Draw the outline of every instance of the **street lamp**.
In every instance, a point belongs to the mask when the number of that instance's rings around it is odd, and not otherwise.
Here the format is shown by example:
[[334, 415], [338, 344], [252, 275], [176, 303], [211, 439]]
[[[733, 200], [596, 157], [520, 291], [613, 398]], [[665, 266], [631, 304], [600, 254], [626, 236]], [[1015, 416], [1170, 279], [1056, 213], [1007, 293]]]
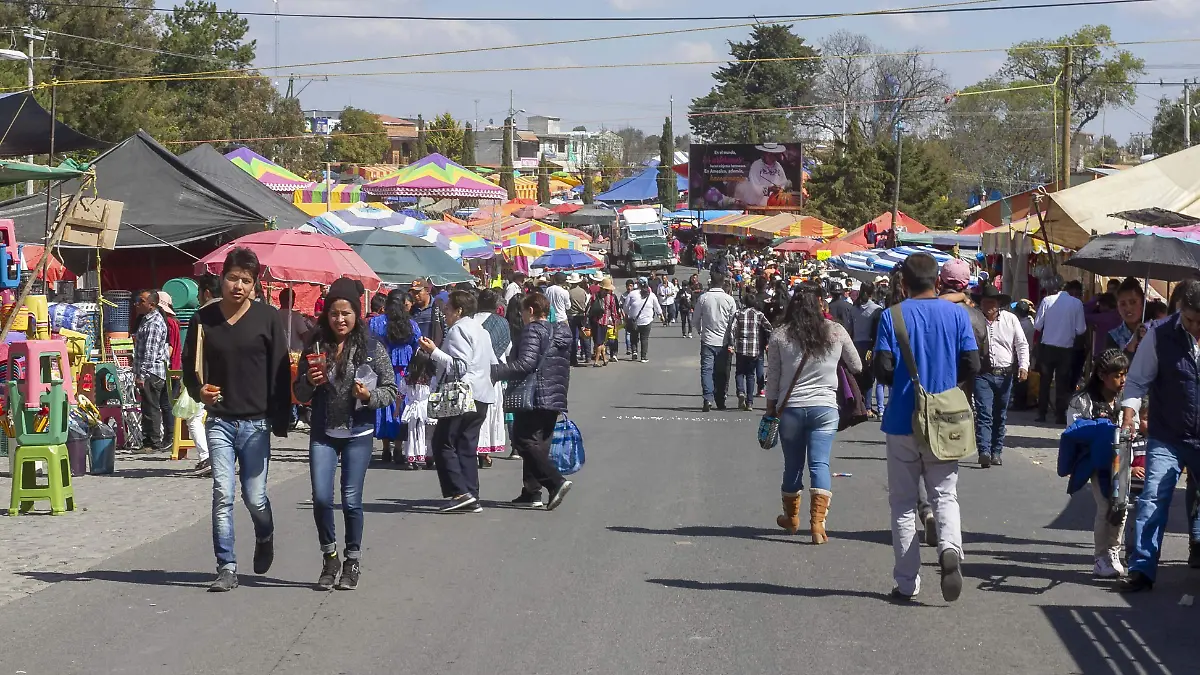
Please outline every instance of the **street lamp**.
[[[34, 78], [34, 63], [32, 55], [13, 49], [0, 49], [0, 60], [13, 61], [25, 61], [27, 64], [27, 86], [30, 91], [32, 90]], [[26, 181], [26, 195], [33, 195], [33, 181]], [[26, 157], [26, 162], [32, 164], [34, 157], [31, 155]], [[30, 48], [32, 51], [32, 39], [30, 42]]]

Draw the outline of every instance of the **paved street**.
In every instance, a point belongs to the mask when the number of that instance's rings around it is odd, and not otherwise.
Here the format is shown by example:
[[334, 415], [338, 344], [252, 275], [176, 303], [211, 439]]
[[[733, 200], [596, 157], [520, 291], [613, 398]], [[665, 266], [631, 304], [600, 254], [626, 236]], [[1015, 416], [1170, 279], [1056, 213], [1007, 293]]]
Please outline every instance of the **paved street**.
[[[519, 463], [500, 460], [483, 477], [484, 514], [439, 515], [434, 474], [373, 468], [368, 476], [362, 585], [356, 592], [317, 592], [318, 550], [301, 462], [274, 473], [270, 492], [278, 522], [276, 562], [268, 577], [241, 576], [242, 587], [227, 595], [204, 592], [215, 570], [204, 490], [156, 491], [124, 507], [150, 513], [187, 512], [195, 522], [79, 570], [63, 571], [51, 560], [23, 566], [15, 575], [49, 586], [5, 605], [0, 621], [0, 674], [155, 673], [515, 675], [596, 673], [731, 674], [801, 672], [838, 674], [937, 673], [1146, 673], [1174, 675], [1197, 672], [1193, 642], [1200, 607], [1178, 606], [1182, 594], [1200, 595], [1200, 574], [1185, 569], [1186, 541], [1176, 512], [1155, 591], [1131, 599], [1090, 578], [1092, 499], [1086, 490], [1069, 500], [1054, 472], [1055, 432], [1013, 424], [1004, 468], [964, 468], [960, 483], [967, 554], [963, 597], [950, 607], [938, 595], [933, 550], [925, 549], [924, 591], [914, 606], [889, 603], [891, 552], [882, 436], [867, 424], [838, 436], [832, 470], [854, 475], [835, 479], [828, 545], [817, 547], [778, 531], [780, 453], [757, 449], [755, 414], [699, 411], [696, 340], [680, 340], [676, 327], [653, 329], [651, 362], [573, 371], [572, 415], [585, 434], [589, 462], [561, 509], [551, 513], [513, 509], [506, 503], [519, 492]], [[0, 520], [6, 548], [36, 547], [49, 515]], [[237, 504], [238, 551], [247, 572], [253, 542], [249, 520]], [[95, 510], [103, 492], [86, 495], [95, 478], [80, 482], [81, 501]], [[8, 535], [18, 526], [28, 539]]]

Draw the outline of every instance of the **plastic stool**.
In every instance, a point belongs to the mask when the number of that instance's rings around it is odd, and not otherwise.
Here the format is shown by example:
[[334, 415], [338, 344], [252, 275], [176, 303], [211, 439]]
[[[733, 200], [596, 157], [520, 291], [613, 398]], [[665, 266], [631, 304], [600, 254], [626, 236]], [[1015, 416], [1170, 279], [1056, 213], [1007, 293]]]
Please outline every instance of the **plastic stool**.
[[179, 460], [187, 458], [187, 450], [196, 446], [194, 439], [190, 436], [190, 430], [187, 424], [188, 420], [175, 416], [174, 421], [173, 441], [171, 455], [171, 460]]
[[[65, 445], [49, 446], [22, 446], [17, 448], [13, 463], [13, 478], [8, 515], [13, 516], [31, 511], [36, 501], [50, 501], [52, 515], [59, 515], [76, 509], [72, 485], [68, 451]], [[36, 467], [38, 461], [46, 461], [46, 486], [38, 485]]]

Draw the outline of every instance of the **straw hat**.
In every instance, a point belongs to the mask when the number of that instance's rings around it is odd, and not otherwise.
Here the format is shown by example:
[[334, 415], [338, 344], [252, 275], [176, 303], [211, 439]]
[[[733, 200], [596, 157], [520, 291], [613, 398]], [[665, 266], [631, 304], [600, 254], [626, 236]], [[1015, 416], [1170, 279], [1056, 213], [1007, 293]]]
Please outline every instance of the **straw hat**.
[[606, 290], [611, 291], [615, 291], [615, 287], [613, 281], [611, 277], [604, 277], [600, 284], [600, 288]]

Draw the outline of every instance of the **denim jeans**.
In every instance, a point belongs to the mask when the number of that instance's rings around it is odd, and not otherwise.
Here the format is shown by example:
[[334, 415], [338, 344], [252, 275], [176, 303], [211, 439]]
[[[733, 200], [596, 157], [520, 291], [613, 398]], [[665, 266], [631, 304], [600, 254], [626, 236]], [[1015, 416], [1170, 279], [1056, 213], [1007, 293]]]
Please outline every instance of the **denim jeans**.
[[701, 384], [704, 401], [714, 402], [720, 407], [724, 407], [727, 393], [730, 356], [727, 349], [721, 346], [701, 345], [700, 359], [701, 363]]
[[[1134, 537], [1130, 554], [1130, 571], [1139, 571], [1154, 581], [1173, 494], [1183, 468], [1187, 468], [1189, 475], [1200, 473], [1200, 452], [1182, 445], [1171, 446], [1151, 436], [1148, 440], [1145, 462], [1145, 482], [1143, 490], [1137, 501]], [[1195, 525], [1194, 519], [1190, 526], [1194, 531]]]
[[757, 367], [762, 361], [761, 356], [737, 354], [735, 365], [735, 385], [738, 396], [746, 398], [748, 402], [752, 402], [758, 390], [756, 379]]
[[[237, 570], [234, 543], [233, 505], [236, 476], [240, 474], [243, 501], [249, 511], [254, 526], [256, 539], [263, 540], [272, 536], [274, 528], [270, 503], [267, 494], [267, 482], [270, 453], [270, 431], [266, 420], [236, 420], [209, 416], [206, 426], [206, 431], [213, 474], [213, 496], [212, 509], [214, 549], [219, 569]], [[235, 464], [240, 465], [240, 472], [235, 472]]]
[[978, 452], [1000, 457], [1004, 446], [1006, 417], [1014, 378], [1013, 374], [998, 375], [990, 373], [982, 373], [975, 378], [974, 397], [974, 406], [976, 415], [975, 428]]
[[803, 472], [807, 460], [811, 488], [830, 490], [832, 486], [829, 465], [832, 447], [839, 420], [838, 408], [821, 406], [784, 408], [780, 414], [779, 436], [784, 458], [783, 480], [781, 489], [782, 493], [795, 494], [803, 489]]
[[336, 533], [333, 498], [334, 476], [340, 459], [342, 468], [340, 484], [342, 508], [345, 526], [345, 558], [358, 558], [361, 548], [363, 521], [362, 496], [367, 469], [370, 464], [374, 440], [371, 434], [352, 438], [314, 437], [310, 439], [309, 455], [314, 517], [321, 549], [324, 554], [336, 552]]
[[[875, 395], [874, 408], [878, 416], [882, 418], [888, 398], [890, 395], [890, 388], [886, 385], [877, 381], [874, 388]], [[863, 392], [864, 396], [868, 398], [868, 409], [870, 409], [870, 393]]]

